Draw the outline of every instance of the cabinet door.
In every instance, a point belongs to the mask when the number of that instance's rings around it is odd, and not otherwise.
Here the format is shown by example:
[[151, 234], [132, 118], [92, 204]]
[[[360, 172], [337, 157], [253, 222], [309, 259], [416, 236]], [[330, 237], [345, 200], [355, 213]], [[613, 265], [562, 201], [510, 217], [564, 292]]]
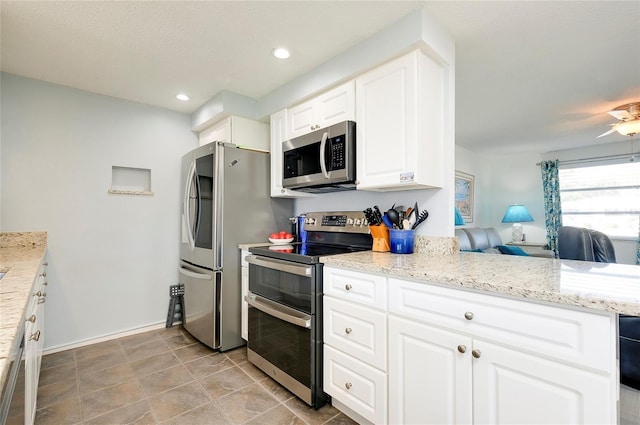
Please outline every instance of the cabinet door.
[[387, 364], [387, 350], [386, 313], [364, 307], [354, 303], [341, 301], [331, 297], [323, 296], [323, 322], [324, 342], [358, 359], [386, 372]]
[[474, 340], [474, 350], [478, 350], [480, 358], [473, 358], [474, 423], [483, 424], [527, 423], [544, 424], [567, 424], [588, 423], [595, 424], [616, 423], [616, 395], [617, 389], [608, 375], [585, 370], [506, 348], [479, 340]]
[[199, 142], [200, 146], [216, 141], [223, 142], [231, 143], [231, 118], [229, 117], [221, 122], [203, 131], [199, 135]]
[[288, 128], [287, 139], [291, 139], [328, 126], [347, 120], [355, 120], [355, 93], [354, 82], [350, 81], [309, 100], [288, 109]]
[[324, 94], [319, 96], [316, 103], [316, 122], [319, 128], [323, 128], [347, 120], [355, 120], [355, 86], [353, 81], [351, 81], [335, 88]]
[[357, 155], [357, 168], [359, 188], [382, 187], [400, 182], [400, 177], [405, 173], [414, 171], [414, 159], [416, 154], [417, 134], [417, 65], [416, 53], [402, 57], [362, 75], [356, 79]]
[[387, 424], [387, 395], [386, 374], [335, 349], [324, 343], [323, 374], [323, 388], [325, 392], [348, 407], [358, 414], [375, 424]]
[[271, 197], [312, 197], [316, 195], [300, 192], [298, 192], [283, 188], [282, 185], [283, 171], [282, 144], [286, 139], [286, 135], [289, 112], [286, 108], [271, 115], [270, 120], [270, 161]]
[[470, 338], [457, 333], [395, 317], [389, 315], [389, 424], [439, 424], [472, 423], [472, 376], [470, 356], [472, 342]]
[[448, 124], [445, 113], [445, 93], [449, 93], [443, 65], [428, 57], [420, 51], [416, 50], [364, 74], [356, 79], [357, 163], [358, 190], [397, 190], [439, 188], [444, 185], [444, 148], [445, 128]]

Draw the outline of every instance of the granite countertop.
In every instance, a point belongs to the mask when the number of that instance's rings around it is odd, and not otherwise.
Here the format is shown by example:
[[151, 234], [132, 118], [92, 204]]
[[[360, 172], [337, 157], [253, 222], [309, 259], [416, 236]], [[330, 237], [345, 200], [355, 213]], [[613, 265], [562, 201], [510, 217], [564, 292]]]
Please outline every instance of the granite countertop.
[[462, 289], [480, 291], [495, 295], [506, 296], [538, 302], [544, 302], [624, 314], [640, 316], [640, 266], [518, 256], [477, 253], [447, 253], [437, 252], [417, 253], [406, 255], [366, 251], [355, 253], [322, 257], [321, 261], [326, 265], [388, 276], [432, 283]]
[[19, 233], [0, 233], [0, 272], [6, 272], [5, 276], [0, 280], [0, 388], [2, 388], [8, 371], [7, 357], [11, 354], [11, 350], [19, 337], [18, 332], [38, 270], [43, 261], [46, 249], [46, 232], [31, 232]]

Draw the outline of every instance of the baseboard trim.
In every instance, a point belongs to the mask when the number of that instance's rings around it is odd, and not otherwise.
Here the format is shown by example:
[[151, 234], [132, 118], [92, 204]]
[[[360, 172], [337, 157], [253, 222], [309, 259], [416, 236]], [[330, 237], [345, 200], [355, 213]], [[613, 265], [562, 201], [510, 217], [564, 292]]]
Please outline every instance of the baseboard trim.
[[53, 354], [59, 352], [68, 350], [103, 342], [127, 336], [133, 335], [163, 328], [166, 326], [166, 322], [162, 321], [154, 324], [106, 335], [98, 337], [79, 341], [68, 344], [61, 345], [47, 348], [48, 349], [43, 350], [43, 355]]

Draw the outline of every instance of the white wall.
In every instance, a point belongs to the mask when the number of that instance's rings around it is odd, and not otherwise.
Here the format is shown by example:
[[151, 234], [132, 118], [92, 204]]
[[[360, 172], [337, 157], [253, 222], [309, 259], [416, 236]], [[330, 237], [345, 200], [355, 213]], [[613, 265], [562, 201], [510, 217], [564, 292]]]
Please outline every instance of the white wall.
[[[2, 161], [1, 165], [2, 231], [47, 231], [49, 256], [46, 349], [166, 321], [170, 285], [177, 283], [179, 224], [180, 157], [199, 143], [190, 128], [190, 116], [7, 74], [1, 74]], [[112, 165], [151, 169], [153, 196], [108, 195]]]

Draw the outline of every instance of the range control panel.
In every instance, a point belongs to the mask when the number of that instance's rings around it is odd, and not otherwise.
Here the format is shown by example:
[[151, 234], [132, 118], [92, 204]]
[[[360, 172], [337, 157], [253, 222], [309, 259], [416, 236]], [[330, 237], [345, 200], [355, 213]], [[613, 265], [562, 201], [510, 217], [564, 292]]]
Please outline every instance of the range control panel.
[[341, 211], [337, 212], [310, 212], [306, 213], [304, 224], [305, 231], [345, 232], [348, 233], [369, 233], [368, 222], [363, 211]]

